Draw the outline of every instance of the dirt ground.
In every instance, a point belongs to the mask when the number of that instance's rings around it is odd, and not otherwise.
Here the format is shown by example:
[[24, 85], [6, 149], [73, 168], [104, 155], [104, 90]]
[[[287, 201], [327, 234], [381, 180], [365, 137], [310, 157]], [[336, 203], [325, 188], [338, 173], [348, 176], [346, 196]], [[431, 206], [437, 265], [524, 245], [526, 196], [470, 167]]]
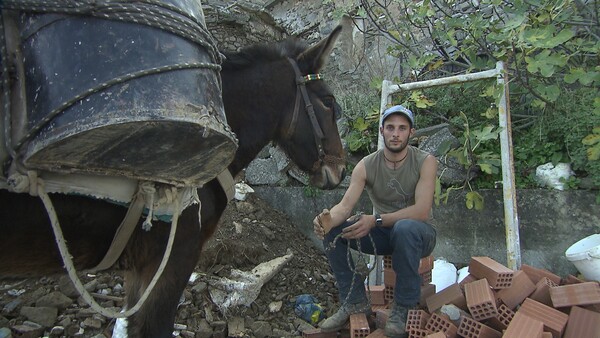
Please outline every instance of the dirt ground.
[[[193, 276], [181, 297], [174, 332], [174, 337], [299, 337], [303, 329], [310, 328], [309, 324], [297, 316], [294, 310], [296, 298], [303, 294], [310, 294], [316, 298], [326, 313], [330, 314], [337, 306], [337, 297], [333, 278], [324, 255], [304, 235], [300, 233], [283, 213], [274, 209], [254, 195], [250, 195], [246, 201], [231, 201], [215, 236], [209, 241]], [[60, 291], [68, 295], [65, 289], [66, 276], [53, 276], [36, 279], [18, 280], [0, 280], [0, 328], [21, 328], [31, 319], [22, 314], [21, 307], [34, 307], [37, 299], [54, 291]], [[214, 281], [224, 277], [231, 278], [231, 270], [251, 271], [256, 265], [290, 253], [294, 255], [271, 279], [262, 285], [259, 295], [249, 306], [235, 305], [225, 308], [216, 304], [211, 295]], [[74, 302], [60, 310], [53, 326], [46, 324], [43, 333], [28, 332], [30, 337], [42, 336], [59, 337], [110, 337], [115, 322], [93, 313], [76, 295], [70, 295]], [[121, 306], [124, 294], [122, 290], [123, 278], [119, 272], [108, 272], [92, 276], [81, 276], [93, 292], [103, 295], [100, 300], [104, 306]]]

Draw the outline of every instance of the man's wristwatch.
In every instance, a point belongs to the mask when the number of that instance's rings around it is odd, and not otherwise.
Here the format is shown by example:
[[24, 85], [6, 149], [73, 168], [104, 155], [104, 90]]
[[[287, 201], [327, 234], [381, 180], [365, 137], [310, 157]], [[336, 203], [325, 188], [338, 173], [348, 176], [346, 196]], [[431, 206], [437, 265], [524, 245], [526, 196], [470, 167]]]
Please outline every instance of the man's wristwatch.
[[375, 223], [377, 227], [379, 227], [383, 226], [383, 222], [382, 218], [380, 214], [374, 214], [376, 222]]

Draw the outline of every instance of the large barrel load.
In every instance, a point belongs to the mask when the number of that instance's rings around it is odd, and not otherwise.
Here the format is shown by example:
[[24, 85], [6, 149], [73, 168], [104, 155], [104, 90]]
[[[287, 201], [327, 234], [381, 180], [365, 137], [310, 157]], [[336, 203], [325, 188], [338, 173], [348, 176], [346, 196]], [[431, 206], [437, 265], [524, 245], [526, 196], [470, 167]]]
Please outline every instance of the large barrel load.
[[0, 22], [1, 76], [0, 160], [3, 178], [15, 173], [31, 171], [98, 176], [124, 177], [130, 179], [165, 183], [176, 186], [201, 186], [224, 170], [231, 161], [237, 147], [237, 141], [227, 124], [221, 96], [220, 71], [221, 57], [211, 36], [206, 27], [200, 0], [144, 0], [132, 2], [123, 0], [53, 0], [5, 0], [0, 3], [2, 14]]

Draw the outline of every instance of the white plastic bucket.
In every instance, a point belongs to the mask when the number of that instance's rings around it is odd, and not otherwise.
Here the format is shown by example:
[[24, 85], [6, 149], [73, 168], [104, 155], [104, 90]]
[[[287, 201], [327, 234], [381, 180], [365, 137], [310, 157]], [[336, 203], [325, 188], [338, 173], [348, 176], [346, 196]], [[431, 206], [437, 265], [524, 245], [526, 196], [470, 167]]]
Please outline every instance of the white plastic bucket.
[[567, 249], [565, 253], [567, 260], [573, 263], [586, 280], [595, 281], [600, 281], [600, 234], [594, 234], [583, 239], [577, 242]]

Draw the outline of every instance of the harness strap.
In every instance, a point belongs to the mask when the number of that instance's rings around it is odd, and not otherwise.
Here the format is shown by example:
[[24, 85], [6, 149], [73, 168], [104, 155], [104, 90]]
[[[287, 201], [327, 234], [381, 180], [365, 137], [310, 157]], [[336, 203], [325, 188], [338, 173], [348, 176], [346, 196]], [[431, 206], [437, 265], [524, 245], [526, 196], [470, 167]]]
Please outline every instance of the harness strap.
[[217, 175], [217, 179], [219, 183], [223, 189], [227, 197], [228, 202], [229, 201], [233, 199], [235, 194], [235, 185], [234, 180], [229, 170], [227, 168], [219, 174]]
[[295, 122], [299, 109], [299, 96], [300, 92], [304, 100], [306, 111], [311, 123], [319, 156], [321, 158], [325, 156], [325, 153], [323, 148], [322, 141], [325, 137], [316, 117], [314, 109], [307, 92], [305, 84], [308, 81], [321, 79], [320, 74], [310, 74], [306, 76], [302, 76], [296, 62], [292, 59], [288, 57], [287, 59], [292, 66], [296, 76], [297, 91], [296, 98], [296, 103], [294, 111], [294, 115], [292, 119], [292, 123], [289, 128], [290, 133], [295, 127]]
[[116, 232], [108, 250], [104, 257], [98, 265], [91, 269], [91, 271], [99, 271], [107, 269], [111, 267], [121, 255], [133, 232], [143, 212], [145, 204], [144, 198], [140, 198], [140, 191], [134, 195], [127, 212]]

